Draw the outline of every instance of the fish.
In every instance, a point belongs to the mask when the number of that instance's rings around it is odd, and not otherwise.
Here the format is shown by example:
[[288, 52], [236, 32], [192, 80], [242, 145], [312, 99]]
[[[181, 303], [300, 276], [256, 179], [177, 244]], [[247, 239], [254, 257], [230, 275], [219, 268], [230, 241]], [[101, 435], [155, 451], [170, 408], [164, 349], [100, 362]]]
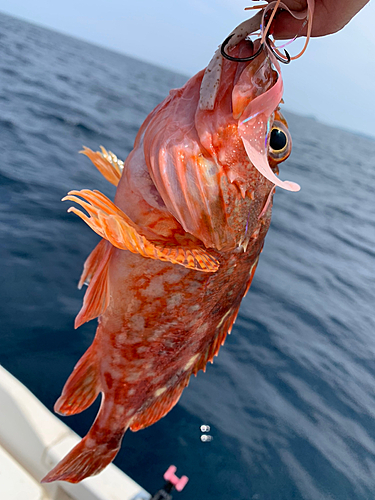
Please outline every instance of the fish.
[[233, 327], [243, 298], [249, 290], [270, 223], [275, 185], [294, 192], [300, 188], [296, 183], [278, 178], [279, 164], [289, 156], [292, 143], [286, 121], [280, 110], [283, 86], [279, 63], [270, 47], [260, 39], [250, 42], [245, 38], [261, 26], [262, 11], [233, 30], [225, 51], [234, 58], [257, 57], [245, 62], [228, 60], [218, 48], [206, 69], [197, 73], [181, 89], [174, 89], [146, 118], [136, 137], [133, 149], [124, 162], [103, 147], [98, 152], [85, 147], [82, 151], [109, 182], [118, 187], [113, 201], [97, 190], [72, 190], [64, 199], [77, 203], [68, 210], [76, 214], [102, 238], [86, 260], [78, 286], [88, 285], [82, 307], [75, 320], [75, 328], [98, 317], [97, 331], [92, 344], [76, 365], [55, 405], [55, 411], [61, 415], [73, 415], [87, 409], [101, 393], [100, 410], [89, 432], [44, 478], [43, 482], [61, 480], [76, 483], [103, 470], [116, 457], [126, 430], [137, 431], [151, 425], [167, 414], [177, 403], [190, 378], [211, 363]]

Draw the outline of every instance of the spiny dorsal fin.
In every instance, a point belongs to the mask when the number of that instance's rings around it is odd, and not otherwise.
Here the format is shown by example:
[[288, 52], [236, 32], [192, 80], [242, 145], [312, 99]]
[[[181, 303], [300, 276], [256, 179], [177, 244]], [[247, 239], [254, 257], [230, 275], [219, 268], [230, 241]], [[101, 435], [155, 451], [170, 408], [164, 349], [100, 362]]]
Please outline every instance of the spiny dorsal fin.
[[250, 267], [248, 281], [244, 289], [243, 293], [239, 296], [241, 300], [237, 301], [232, 307], [224, 313], [211, 337], [211, 340], [205, 351], [200, 355], [192, 370], [192, 373], [197, 374], [199, 370], [205, 371], [207, 362], [213, 362], [213, 358], [218, 355], [221, 346], [224, 344], [227, 334], [230, 334], [238, 314], [242, 298], [246, 295], [251, 285], [259, 259], [259, 255]]
[[98, 191], [83, 190], [79, 191], [73, 190], [62, 201], [69, 200], [75, 202], [83, 207], [88, 213], [90, 217], [74, 207], [69, 207], [68, 212], [73, 212], [86, 222], [97, 234], [106, 239], [115, 247], [137, 253], [144, 257], [169, 262], [202, 272], [217, 272], [220, 263], [209, 253], [201, 247], [186, 248], [174, 246], [169, 246], [151, 243], [147, 238], [140, 234], [138, 226], [108, 198]]

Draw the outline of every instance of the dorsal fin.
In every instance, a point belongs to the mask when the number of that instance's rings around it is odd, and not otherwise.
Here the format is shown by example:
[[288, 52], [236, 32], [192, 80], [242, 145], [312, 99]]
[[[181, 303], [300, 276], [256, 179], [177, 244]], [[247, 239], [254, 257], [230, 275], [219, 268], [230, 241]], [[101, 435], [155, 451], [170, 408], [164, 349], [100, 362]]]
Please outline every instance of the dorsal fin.
[[192, 372], [195, 376], [199, 370], [203, 370], [205, 372], [207, 363], [210, 361], [212, 364], [214, 356], [217, 356], [221, 346], [224, 344], [227, 334], [230, 333], [237, 316], [239, 310], [240, 304], [235, 305], [225, 313], [214, 334], [209, 344], [204, 352], [202, 352], [192, 369]]
[[108, 265], [113, 247], [106, 240], [102, 240], [94, 249], [86, 261], [80, 283], [88, 277], [92, 276], [87, 290], [84, 296], [83, 305], [75, 320], [75, 329], [84, 323], [93, 319], [104, 313], [109, 303], [108, 282]]
[[212, 338], [212, 339], [205, 352], [200, 355], [192, 370], [195, 376], [200, 370], [206, 371], [206, 365], [209, 361], [213, 361], [214, 357], [218, 355], [220, 348], [224, 343], [228, 333], [231, 333], [234, 323], [235, 323], [242, 299], [247, 293], [253, 280], [256, 268], [259, 260], [259, 255], [253, 263], [249, 271], [249, 279], [243, 292], [240, 296], [241, 300], [237, 301], [223, 316], [220, 321]]
[[[164, 416], [177, 404], [182, 392], [189, 382], [191, 372], [190, 372], [181, 379], [177, 386], [173, 386], [169, 388], [160, 388], [156, 390], [156, 398], [152, 404], [135, 415], [130, 426], [131, 431], [137, 431], [153, 424]], [[159, 391], [160, 395], [157, 395]]]
[[223, 316], [219, 323], [213, 336], [212, 337], [211, 341], [204, 352], [200, 354], [198, 359], [192, 369], [192, 373], [197, 374], [199, 370], [203, 370], [205, 372], [207, 362], [213, 362], [213, 358], [218, 354], [220, 347], [224, 344], [227, 334], [230, 334], [238, 314], [242, 298], [246, 295], [251, 285], [259, 259], [259, 255], [255, 260], [250, 268], [248, 281], [244, 290], [240, 296], [241, 300], [237, 301]]

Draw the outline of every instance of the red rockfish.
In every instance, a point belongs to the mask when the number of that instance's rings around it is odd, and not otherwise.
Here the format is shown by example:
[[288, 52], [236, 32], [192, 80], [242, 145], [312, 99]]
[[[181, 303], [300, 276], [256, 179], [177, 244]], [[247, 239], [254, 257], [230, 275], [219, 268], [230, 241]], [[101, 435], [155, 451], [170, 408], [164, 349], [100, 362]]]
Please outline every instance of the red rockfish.
[[74, 483], [99, 472], [115, 458], [126, 430], [136, 431], [157, 422], [177, 403], [190, 378], [216, 356], [235, 320], [242, 300], [250, 286], [269, 225], [275, 184], [295, 192], [300, 186], [277, 178], [278, 163], [289, 157], [291, 142], [286, 123], [279, 110], [283, 87], [279, 65], [268, 40], [264, 43], [259, 39], [253, 44], [244, 38], [259, 27], [261, 17], [257, 16], [237, 27], [226, 46], [226, 54], [237, 60], [229, 60], [218, 50], [207, 68], [194, 76], [182, 88], [172, 90], [167, 98], [151, 112], [139, 130], [133, 149], [124, 163], [103, 148], [101, 152], [83, 150], [110, 183], [118, 185], [114, 203], [98, 191], [71, 191], [65, 199], [76, 202], [87, 211], [88, 216], [76, 208], [69, 208], [103, 238], [86, 261], [79, 285], [88, 284], [82, 308], [76, 319], [75, 326], [98, 317], [98, 327], [94, 341], [76, 366], [55, 406], [56, 411], [63, 415], [77, 414], [90, 406], [101, 392], [102, 398], [100, 410], [89, 432], [73, 450], [45, 477], [44, 481], [64, 480]]

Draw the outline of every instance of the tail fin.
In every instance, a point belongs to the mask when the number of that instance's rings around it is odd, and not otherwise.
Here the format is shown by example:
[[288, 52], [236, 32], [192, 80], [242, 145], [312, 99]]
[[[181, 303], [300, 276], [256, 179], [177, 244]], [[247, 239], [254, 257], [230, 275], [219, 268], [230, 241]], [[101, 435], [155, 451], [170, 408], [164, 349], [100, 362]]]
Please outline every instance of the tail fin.
[[100, 391], [100, 385], [99, 376], [93, 344], [82, 357], [75, 367], [72, 373], [64, 386], [62, 394], [56, 403], [54, 408], [57, 413], [64, 415], [72, 415], [81, 412], [87, 408], [94, 402]]
[[77, 483], [89, 476], [95, 475], [102, 471], [115, 457], [119, 450], [123, 436], [128, 426], [129, 422], [123, 420], [122, 412], [118, 412], [118, 406], [114, 402], [103, 397], [100, 410], [96, 419], [90, 430], [86, 436], [43, 478], [42, 482], [52, 482], [58, 480], [67, 481], [73, 483]]
[[115, 457], [119, 450], [122, 436], [116, 441], [110, 440], [109, 442], [99, 445], [91, 438], [89, 433], [86, 437], [81, 440], [79, 444], [74, 447], [66, 457], [62, 460], [42, 479], [41, 483], [47, 483], [59, 480], [65, 481], [73, 483], [77, 483], [90, 476], [95, 475], [102, 471]]

